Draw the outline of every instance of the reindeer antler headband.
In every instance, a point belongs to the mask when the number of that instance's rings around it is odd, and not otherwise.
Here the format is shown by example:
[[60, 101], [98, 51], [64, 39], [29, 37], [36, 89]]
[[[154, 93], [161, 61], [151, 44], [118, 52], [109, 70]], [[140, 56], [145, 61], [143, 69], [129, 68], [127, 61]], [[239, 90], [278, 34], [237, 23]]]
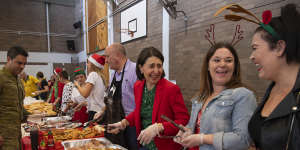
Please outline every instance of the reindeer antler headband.
[[[206, 29], [206, 31], [205, 38], [209, 41], [212, 46], [216, 44], [215, 39], [215, 35], [213, 34], [215, 34], [214, 30], [215, 26], [214, 24], [211, 24], [209, 29]], [[236, 45], [239, 41], [243, 39], [244, 37], [242, 36], [243, 32], [240, 28], [240, 25], [236, 25], [235, 33], [231, 42], [232, 47], [233, 46]]]
[[247, 10], [237, 4], [230, 4], [228, 5], [227, 5], [217, 11], [214, 16], [216, 16], [218, 15], [226, 9], [231, 11], [234, 13], [241, 13], [246, 14], [254, 18], [254, 20], [252, 19], [235, 14], [227, 14], [223, 17], [226, 19], [232, 21], [239, 21], [243, 19], [244, 20], [260, 25], [263, 29], [269, 33], [274, 37], [278, 39], [278, 40], [281, 39], [279, 35], [269, 24], [270, 20], [271, 22], [272, 14], [270, 10], [263, 11], [262, 18], [263, 20], [261, 21], [253, 14]]

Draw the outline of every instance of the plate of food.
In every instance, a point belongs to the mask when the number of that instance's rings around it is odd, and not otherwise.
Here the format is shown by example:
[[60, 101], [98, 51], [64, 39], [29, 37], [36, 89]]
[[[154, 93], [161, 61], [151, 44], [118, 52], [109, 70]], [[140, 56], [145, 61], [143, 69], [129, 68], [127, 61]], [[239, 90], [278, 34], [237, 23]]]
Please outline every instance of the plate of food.
[[108, 150], [127, 150], [127, 149], [119, 145], [115, 144], [112, 144], [108, 146], [107, 149]]
[[107, 147], [113, 144], [110, 141], [103, 137], [100, 138], [95, 138], [87, 139], [75, 140], [63, 141], [62, 144], [64, 146], [65, 150], [86, 150], [90, 149], [97, 150], [106, 150]]
[[88, 127], [86, 128], [65, 129], [52, 129], [52, 131], [54, 138], [55, 141], [62, 141], [78, 139], [84, 139], [95, 138], [102, 137], [104, 136], [104, 132], [102, 130], [100, 131], [98, 130], [94, 127]]

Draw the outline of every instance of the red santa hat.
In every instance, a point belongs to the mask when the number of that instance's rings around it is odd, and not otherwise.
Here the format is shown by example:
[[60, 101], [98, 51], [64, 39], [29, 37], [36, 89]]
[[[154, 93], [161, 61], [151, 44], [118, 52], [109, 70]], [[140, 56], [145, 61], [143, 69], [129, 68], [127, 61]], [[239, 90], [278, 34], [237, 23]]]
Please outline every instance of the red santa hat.
[[88, 61], [89, 61], [96, 66], [101, 69], [103, 69], [105, 64], [105, 57], [97, 54], [92, 54], [94, 55], [89, 56]]
[[62, 68], [58, 67], [56, 68], [55, 68], [54, 72], [56, 75], [62, 72]]

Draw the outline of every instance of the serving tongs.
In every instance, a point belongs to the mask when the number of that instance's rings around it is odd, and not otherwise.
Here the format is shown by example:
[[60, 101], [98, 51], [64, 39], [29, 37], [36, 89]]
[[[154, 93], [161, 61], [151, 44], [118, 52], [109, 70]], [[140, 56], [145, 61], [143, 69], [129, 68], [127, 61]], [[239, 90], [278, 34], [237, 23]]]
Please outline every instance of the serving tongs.
[[[161, 118], [167, 121], [168, 122], [169, 122], [175, 126], [176, 127], [180, 129], [178, 130], [182, 130], [180, 131], [185, 132], [184, 128], [181, 126], [177, 124], [172, 120], [164, 115], [161, 115]], [[175, 138], [179, 136], [169, 136], [161, 135], [158, 137], [163, 138]]]
[[85, 128], [89, 126], [93, 123], [98, 122], [103, 118], [101, 117], [94, 119], [84, 123], [83, 126], [83, 128]]
[[[185, 132], [185, 129], [181, 126], [176, 123], [172, 120], [164, 115], [161, 115], [161, 118], [169, 122], [175, 126], [176, 127], [180, 129], [178, 130], [182, 130], [180, 131]], [[159, 136], [162, 138], [175, 138], [179, 136], [177, 136]], [[188, 148], [184, 147], [183, 150], [186, 150]]]
[[182, 130], [180, 131], [185, 132], [185, 129], [181, 126], [177, 124], [172, 120], [164, 115], [161, 115], [161, 118], [171, 123], [176, 127], [180, 129], [178, 130]]

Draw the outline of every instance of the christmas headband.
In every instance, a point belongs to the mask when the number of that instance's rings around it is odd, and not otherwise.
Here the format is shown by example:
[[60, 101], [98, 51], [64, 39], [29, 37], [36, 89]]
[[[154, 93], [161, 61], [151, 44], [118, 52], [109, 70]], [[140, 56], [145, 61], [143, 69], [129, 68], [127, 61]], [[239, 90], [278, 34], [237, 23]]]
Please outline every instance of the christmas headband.
[[[213, 24], [211, 24], [209, 29], [206, 29], [206, 31], [205, 38], [209, 41], [212, 46], [216, 44], [215, 39], [215, 31], [214, 33], [215, 25]], [[239, 41], [243, 39], [244, 37], [242, 36], [243, 32], [240, 28], [240, 25], [236, 25], [235, 33], [231, 42], [232, 47], [233, 46], [236, 45]]]
[[269, 33], [278, 40], [280, 40], [281, 39], [279, 35], [269, 24], [272, 18], [272, 14], [270, 10], [267, 10], [263, 12], [262, 17], [262, 21], [259, 19], [253, 14], [247, 10], [237, 4], [230, 4], [223, 7], [216, 12], [214, 16], [216, 16], [218, 15], [225, 10], [229, 10], [234, 13], [241, 13], [246, 14], [254, 18], [255, 19], [250, 19], [246, 17], [241, 16], [237, 14], [227, 14], [223, 17], [226, 19], [232, 21], [239, 21], [243, 19], [244, 20], [260, 25], [263, 29]]

